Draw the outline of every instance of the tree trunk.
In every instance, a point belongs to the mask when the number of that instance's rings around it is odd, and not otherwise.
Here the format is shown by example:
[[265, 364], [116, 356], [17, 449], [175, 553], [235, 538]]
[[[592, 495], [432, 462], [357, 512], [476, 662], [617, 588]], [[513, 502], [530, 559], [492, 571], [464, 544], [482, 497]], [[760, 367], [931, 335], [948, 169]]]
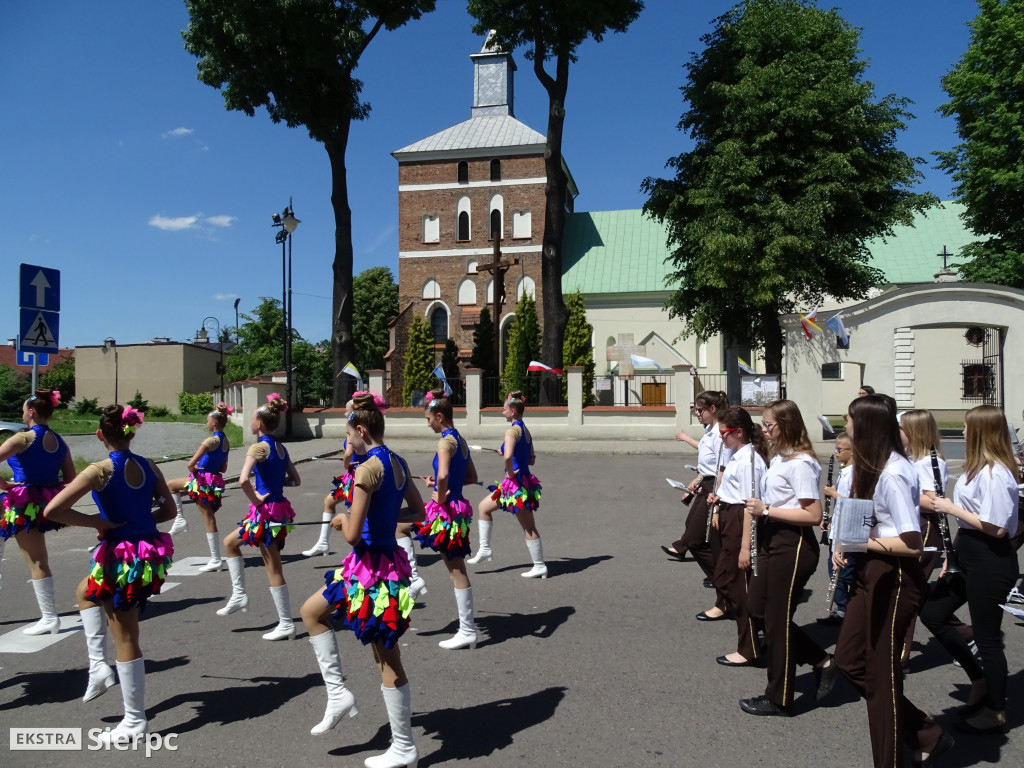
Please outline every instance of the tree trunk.
[[779, 322], [779, 315], [775, 306], [762, 310], [761, 321], [763, 325], [765, 342], [764, 352], [765, 374], [782, 374], [782, 360], [784, 344], [784, 338], [781, 326]]
[[564, 103], [568, 85], [569, 63], [568, 56], [563, 54], [557, 59], [555, 80], [543, 81], [549, 96], [549, 110], [545, 154], [546, 190], [545, 224], [542, 251], [542, 304], [543, 324], [542, 361], [549, 366], [561, 369], [564, 337], [568, 316], [562, 293], [562, 241], [566, 216], [567, 180], [562, 168], [562, 144], [565, 114]]
[[332, 402], [334, 407], [342, 407], [348, 398], [350, 384], [341, 373], [345, 365], [354, 359], [354, 349], [352, 333], [353, 308], [352, 304], [353, 268], [352, 222], [347, 189], [347, 171], [345, 161], [350, 122], [344, 120], [333, 138], [324, 143], [330, 160], [332, 183], [332, 202], [335, 218], [335, 254], [333, 270], [332, 331], [331, 339], [333, 362]]

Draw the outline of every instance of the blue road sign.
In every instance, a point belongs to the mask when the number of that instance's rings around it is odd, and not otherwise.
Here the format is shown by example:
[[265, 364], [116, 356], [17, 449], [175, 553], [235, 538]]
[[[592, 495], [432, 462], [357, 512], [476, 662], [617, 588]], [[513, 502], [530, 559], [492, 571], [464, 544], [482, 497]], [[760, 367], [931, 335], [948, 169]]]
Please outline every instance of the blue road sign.
[[40, 267], [22, 263], [20, 267], [20, 277], [19, 281], [20, 291], [19, 307], [45, 310], [51, 312], [58, 312], [60, 308], [60, 270]]
[[17, 347], [23, 352], [54, 353], [59, 350], [59, 313], [35, 309], [21, 308], [20, 334]]
[[49, 353], [39, 353], [27, 352], [20, 349], [17, 352], [17, 359], [16, 363], [18, 366], [31, 367], [34, 359], [38, 359], [38, 363], [41, 368], [48, 365]]

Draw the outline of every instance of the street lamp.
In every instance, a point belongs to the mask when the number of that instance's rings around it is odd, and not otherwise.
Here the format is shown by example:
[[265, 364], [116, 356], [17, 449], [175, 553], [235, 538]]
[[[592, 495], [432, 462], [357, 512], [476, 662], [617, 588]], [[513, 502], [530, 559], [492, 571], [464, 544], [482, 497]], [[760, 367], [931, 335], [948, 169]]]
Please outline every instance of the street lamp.
[[113, 350], [115, 366], [114, 397], [114, 403], [118, 403], [118, 354], [116, 340], [110, 336], [104, 339], [104, 354], [109, 350]]
[[294, 215], [291, 196], [288, 205], [281, 214], [272, 214], [272, 227], [281, 227], [275, 236], [275, 242], [282, 245], [282, 312], [284, 324], [283, 345], [284, 364], [286, 377], [286, 398], [289, 407], [285, 414], [285, 437], [292, 438], [293, 385], [292, 362], [292, 336], [291, 332], [292, 322], [291, 293], [292, 234], [301, 222]]
[[216, 317], [208, 316], [202, 321], [201, 332], [196, 333], [198, 337], [208, 341], [208, 334], [206, 330], [206, 325], [207, 321], [213, 321], [216, 325], [216, 336], [220, 353], [220, 359], [217, 368], [220, 375], [220, 394], [222, 401], [224, 397], [224, 343], [221, 337], [221, 333], [219, 321]]
[[239, 340], [238, 331], [238, 322], [239, 318], [238, 309], [240, 301], [240, 298], [236, 298], [233, 305], [235, 313], [235, 331], [236, 339], [235, 343], [238, 344]]

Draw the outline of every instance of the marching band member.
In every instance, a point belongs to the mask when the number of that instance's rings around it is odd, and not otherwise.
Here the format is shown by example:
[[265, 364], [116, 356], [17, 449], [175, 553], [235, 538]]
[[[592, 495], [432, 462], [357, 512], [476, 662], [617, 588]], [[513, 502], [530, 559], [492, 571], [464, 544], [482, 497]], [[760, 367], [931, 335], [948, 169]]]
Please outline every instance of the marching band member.
[[[823, 493], [833, 499], [832, 504], [834, 510], [838, 497], [849, 497], [852, 480], [852, 466], [853, 452], [852, 441], [846, 433], [836, 435], [834, 453], [839, 462], [841, 469], [835, 485], [823, 487]], [[817, 623], [828, 625], [840, 625], [844, 617], [849, 598], [849, 591], [853, 577], [853, 563], [849, 562], [842, 570], [836, 579], [833, 600], [834, 607], [828, 616], [816, 619]], [[833, 577], [835, 568], [830, 554], [827, 561], [830, 581]], [[826, 530], [823, 522], [822, 529]]]
[[[1003, 615], [1000, 605], [1018, 576], [1017, 558], [1010, 537], [1018, 526], [1018, 492], [1014, 459], [1002, 410], [985, 404], [972, 409], [965, 416], [966, 456], [963, 473], [956, 483], [953, 500], [937, 498], [932, 501], [936, 512], [956, 516], [959, 524], [957, 550], [960, 573], [945, 575], [933, 588], [921, 613], [921, 620], [964, 669], [972, 683], [971, 695], [961, 713], [965, 718], [957, 727], [968, 732], [984, 734], [1005, 732], [1007, 669], [1001, 626]], [[953, 613], [966, 602], [969, 608], [974, 639], [980, 652], [981, 664], [974, 657], [961, 634], [949, 623]]]

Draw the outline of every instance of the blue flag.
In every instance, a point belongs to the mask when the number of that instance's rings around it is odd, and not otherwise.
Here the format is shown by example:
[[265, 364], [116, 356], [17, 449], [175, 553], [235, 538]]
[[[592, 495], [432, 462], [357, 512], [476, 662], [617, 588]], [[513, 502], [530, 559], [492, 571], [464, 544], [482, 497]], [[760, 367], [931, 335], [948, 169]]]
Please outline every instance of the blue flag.
[[849, 344], [849, 338], [846, 330], [841, 318], [841, 312], [838, 312], [823, 323], [825, 326], [834, 331], [838, 338], [845, 344]]
[[447, 379], [441, 364], [439, 364], [434, 368], [432, 373], [442, 382], [443, 386], [444, 396], [449, 397], [452, 395], [453, 391], [447, 381]]

